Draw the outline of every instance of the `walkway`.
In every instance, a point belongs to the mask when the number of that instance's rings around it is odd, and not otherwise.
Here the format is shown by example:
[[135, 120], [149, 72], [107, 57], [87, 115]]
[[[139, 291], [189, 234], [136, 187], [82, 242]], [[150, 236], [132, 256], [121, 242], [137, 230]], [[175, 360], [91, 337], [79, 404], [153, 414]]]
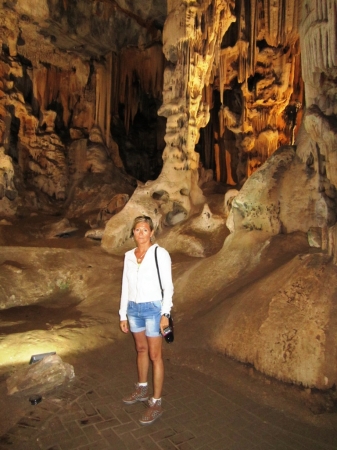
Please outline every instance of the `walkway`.
[[[229, 381], [224, 371], [224, 382], [209, 377], [195, 370], [169, 362], [174, 356], [174, 344], [169, 348], [166, 363], [166, 378], [163, 399], [164, 415], [150, 426], [141, 426], [137, 421], [145, 406], [140, 403], [125, 407], [120, 399], [132, 389], [135, 378], [135, 357], [129, 341], [125, 339], [117, 349], [113, 346], [103, 355], [92, 356], [90, 365], [79, 361], [74, 363], [76, 379], [66, 387], [44, 396], [42, 402], [32, 407], [26, 398], [27, 406], [15, 425], [0, 437], [0, 450], [70, 450], [74, 449], [89, 450], [136, 450], [140, 449], [151, 450], [291, 450], [337, 450], [337, 414], [326, 414], [326, 426], [315, 426], [304, 420], [295, 420], [282, 410], [264, 404], [262, 387], [260, 401], [253, 400]], [[7, 414], [3, 410], [0, 415]]]

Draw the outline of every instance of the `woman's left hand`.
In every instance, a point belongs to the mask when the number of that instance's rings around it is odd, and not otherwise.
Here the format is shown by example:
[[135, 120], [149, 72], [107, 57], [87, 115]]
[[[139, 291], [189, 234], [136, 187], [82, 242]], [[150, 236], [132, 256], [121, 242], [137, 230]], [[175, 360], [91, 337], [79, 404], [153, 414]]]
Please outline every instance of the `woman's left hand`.
[[160, 325], [161, 334], [163, 335], [163, 330], [169, 326], [169, 319], [167, 317], [163, 316], [161, 316]]
[[129, 329], [128, 331], [128, 322], [127, 320], [123, 320], [121, 321], [120, 322], [120, 329], [123, 331], [121, 332], [128, 333]]

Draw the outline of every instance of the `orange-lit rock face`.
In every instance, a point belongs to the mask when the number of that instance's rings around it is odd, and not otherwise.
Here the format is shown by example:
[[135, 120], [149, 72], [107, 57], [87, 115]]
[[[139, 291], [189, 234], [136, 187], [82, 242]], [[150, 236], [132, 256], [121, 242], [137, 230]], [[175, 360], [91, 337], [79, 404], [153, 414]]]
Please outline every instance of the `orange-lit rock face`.
[[[301, 12], [297, 3], [279, 0], [273, 3], [237, 0], [191, 2], [169, 1], [166, 7], [165, 2], [145, 1], [140, 9], [135, 2], [125, 7], [113, 2], [55, 1], [51, 3], [36, 0], [28, 4], [21, 0], [9, 7], [6, 3], [0, 12], [2, 48], [0, 75], [3, 107], [0, 113], [0, 136], [7, 153], [18, 162], [25, 180], [57, 199], [65, 199], [71, 184], [72, 167], [69, 158], [69, 144], [88, 137], [93, 126], [99, 126], [108, 155], [113, 155], [120, 166], [120, 160], [111, 131], [112, 117], [118, 116], [125, 125], [125, 155], [130, 155], [127, 133], [142, 108], [142, 99], [149, 96], [158, 103], [160, 115], [166, 118], [165, 142], [157, 155], [163, 155], [164, 164], [162, 173], [154, 187], [154, 191], [165, 190], [170, 196], [162, 214], [168, 214], [177, 203], [189, 214], [192, 207], [204, 202], [197, 173], [200, 159], [206, 169], [213, 169], [215, 179], [231, 185], [243, 184], [281, 144], [293, 144], [300, 122], [303, 99], [300, 60], [300, 48], [304, 45], [305, 57], [303, 65], [307, 82], [307, 103], [313, 103], [319, 84], [325, 100], [319, 99], [323, 114], [334, 114], [334, 47], [331, 38], [322, 51], [328, 55], [323, 64], [325, 68], [325, 81], [319, 82], [319, 59], [309, 53], [318, 39], [307, 38], [311, 23], [316, 17], [310, 2], [306, 1]], [[137, 178], [145, 156], [139, 154], [147, 145], [146, 133], [140, 140], [144, 145], [134, 148], [129, 168]], [[83, 167], [103, 167], [101, 156], [95, 164], [91, 153]], [[302, 13], [303, 45], [299, 43], [298, 27]], [[330, 25], [321, 24], [321, 36], [329, 36]], [[198, 154], [194, 149], [199, 142]], [[203, 138], [199, 144], [200, 131]]]
[[[127, 129], [137, 112], [141, 97], [148, 94], [161, 97], [164, 56], [161, 51], [160, 32], [166, 13], [166, 5], [161, 2], [148, 2], [140, 7], [135, 3], [124, 8], [113, 2], [60, 1], [50, 2], [35, 0], [28, 4], [20, 0], [14, 4], [3, 3], [0, 13], [2, 51], [0, 59], [0, 89], [1, 95], [0, 118], [0, 144], [4, 145], [6, 153], [14, 160], [27, 189], [33, 186], [53, 199], [64, 201], [68, 195], [74, 173], [68, 149], [70, 143], [89, 138], [92, 129], [95, 124], [102, 135], [103, 152], [85, 150], [86, 159], [83, 164], [87, 171], [96, 173], [112, 168], [103, 158], [110, 157], [119, 168], [123, 166], [110, 129], [112, 115], [118, 113], [119, 101], [125, 106], [125, 120]], [[128, 52], [118, 53], [126, 46], [133, 46], [135, 51]], [[140, 87], [135, 89], [135, 78], [141, 80]]]
[[[294, 92], [294, 86], [299, 81], [298, 7], [283, 0], [279, 0], [269, 9], [261, 2], [246, 2], [239, 0], [190, 2], [170, 1], [165, 7], [164, 2], [146, 1], [138, 9], [137, 2], [125, 8], [113, 2], [69, 2], [58, 1], [51, 3], [36, 0], [28, 5], [20, 0], [11, 8], [5, 6], [0, 14], [2, 22], [3, 60], [7, 62], [1, 76], [6, 97], [7, 109], [11, 109], [12, 133], [14, 120], [18, 121], [14, 128], [19, 128], [16, 139], [25, 146], [24, 152], [35, 158], [28, 147], [35, 140], [34, 135], [56, 133], [64, 144], [65, 138], [78, 139], [87, 137], [94, 123], [99, 126], [108, 148], [112, 142], [110, 132], [111, 116], [116, 115], [121, 104], [124, 108], [123, 120], [127, 132], [139, 109], [142, 95], [150, 95], [163, 103], [158, 113], [167, 118], [163, 169], [181, 187], [170, 192], [172, 202], [179, 201], [188, 212], [191, 204], [197, 204], [203, 201], [196, 177], [188, 172], [198, 170], [199, 154], [194, 151], [202, 128], [209, 123], [211, 108], [217, 113], [211, 115], [215, 141], [214, 150], [205, 144], [201, 153], [204, 166], [209, 169], [211, 164], [217, 179], [232, 184], [242, 182], [256, 170], [280, 143], [289, 143], [290, 136], [294, 131], [294, 122], [288, 126], [283, 117], [283, 112], [290, 101], [301, 100], [302, 91]], [[220, 109], [216, 109], [212, 90], [220, 92]], [[35, 159], [31, 175], [40, 177]], [[48, 195], [58, 195], [56, 187], [47, 189]], [[19, 159], [16, 149], [7, 149], [8, 153]], [[216, 153], [213, 162], [203, 154]], [[182, 187], [190, 194], [182, 197], [179, 193]], [[161, 47], [161, 28], [166, 17], [165, 25]], [[163, 53], [168, 62], [164, 73]], [[67, 162], [67, 148], [63, 154]]]
[[285, 109], [290, 102], [296, 101], [301, 105], [303, 93], [299, 85], [300, 70], [299, 62], [298, 23], [299, 17], [297, 5], [280, 0], [269, 6], [260, 2], [246, 2], [237, 0], [235, 4], [236, 20], [224, 36], [221, 47], [217, 75], [220, 94], [219, 122], [221, 150], [233, 154], [233, 146], [238, 154], [239, 162], [238, 168], [230, 164], [221, 168], [218, 177], [229, 184], [242, 183], [282, 144], [293, 144], [294, 127], [299, 123], [289, 123], [284, 113]]

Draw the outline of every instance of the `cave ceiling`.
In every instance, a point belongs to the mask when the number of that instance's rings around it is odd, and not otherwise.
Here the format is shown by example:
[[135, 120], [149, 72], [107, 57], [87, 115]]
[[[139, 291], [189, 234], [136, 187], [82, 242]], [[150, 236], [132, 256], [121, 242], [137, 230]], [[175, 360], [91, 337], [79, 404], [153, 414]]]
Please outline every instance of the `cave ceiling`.
[[64, 0], [52, 0], [48, 1], [34, 0], [29, 2], [19, 1], [1, 1], [1, 7], [0, 18], [3, 29], [7, 28], [8, 40], [16, 39], [15, 34], [18, 29], [20, 34], [18, 41], [20, 53], [30, 58], [35, 51], [40, 60], [48, 62], [55, 48], [67, 52], [79, 55], [84, 58], [99, 58], [112, 51], [119, 52], [122, 48], [130, 45], [137, 46], [140, 40], [146, 42], [150, 39], [159, 37], [166, 17], [166, 2], [157, 0], [149, 1], [118, 1], [113, 0], [97, 1], [89, 1], [81, 0], [76, 2]]

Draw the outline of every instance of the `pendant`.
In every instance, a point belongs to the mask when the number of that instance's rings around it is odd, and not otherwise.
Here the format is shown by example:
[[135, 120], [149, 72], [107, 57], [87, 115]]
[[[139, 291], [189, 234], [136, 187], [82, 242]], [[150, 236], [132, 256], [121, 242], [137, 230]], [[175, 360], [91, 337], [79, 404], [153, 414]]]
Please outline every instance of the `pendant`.
[[137, 261], [138, 264], [140, 264], [142, 260], [141, 258], [138, 258]]

